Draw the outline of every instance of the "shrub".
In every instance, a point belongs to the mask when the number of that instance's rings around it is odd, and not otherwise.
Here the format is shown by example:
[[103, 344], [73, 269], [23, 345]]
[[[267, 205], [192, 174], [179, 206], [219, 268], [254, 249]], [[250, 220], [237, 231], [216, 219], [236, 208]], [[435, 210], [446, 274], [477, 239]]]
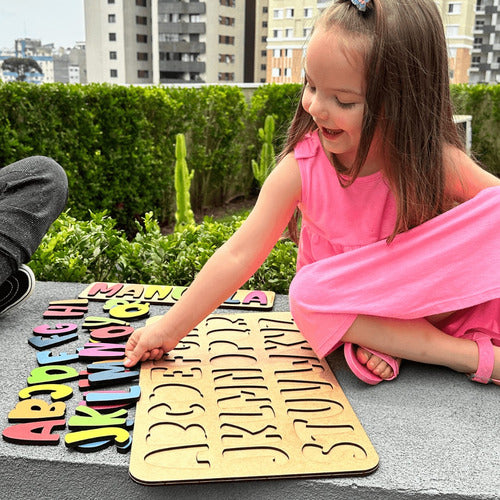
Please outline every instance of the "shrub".
[[[87, 283], [97, 281], [157, 284], [188, 286], [212, 254], [232, 235], [245, 219], [247, 214], [234, 216], [225, 224], [206, 217], [202, 224], [186, 226], [182, 231], [163, 236], [158, 223], [151, 213], [146, 214], [141, 225], [136, 221], [137, 231], [133, 239], [129, 240], [124, 232], [116, 227], [116, 221], [103, 212], [91, 213], [89, 221], [78, 221], [67, 212], [60, 216], [51, 227], [33, 256], [30, 265], [38, 280]], [[245, 287], [273, 291], [284, 294], [288, 293], [288, 288], [295, 271], [296, 247], [291, 241], [279, 241], [263, 265], [250, 279]]]
[[472, 115], [472, 152], [485, 168], [496, 174], [500, 174], [500, 85], [478, 84], [474, 85], [459, 84], [450, 86], [456, 114]]

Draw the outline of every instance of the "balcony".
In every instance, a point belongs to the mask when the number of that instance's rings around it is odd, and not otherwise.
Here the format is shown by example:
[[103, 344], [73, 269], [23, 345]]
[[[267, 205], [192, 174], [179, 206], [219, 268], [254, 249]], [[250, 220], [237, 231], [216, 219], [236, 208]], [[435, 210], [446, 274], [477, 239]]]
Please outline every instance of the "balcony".
[[197, 22], [190, 23], [186, 22], [167, 23], [159, 22], [159, 33], [174, 34], [205, 34], [206, 30], [206, 26], [205, 23]]
[[177, 41], [171, 41], [167, 42], [159, 42], [159, 48], [161, 52], [185, 53], [196, 54], [202, 54], [206, 53], [206, 44], [203, 42]]
[[205, 62], [193, 61], [181, 61], [172, 60], [168, 61], [160, 61], [160, 72], [165, 71], [169, 72], [188, 73], [204, 73], [206, 69], [206, 65]]
[[189, 3], [185, 3], [181, 2], [171, 3], [159, 2], [158, 7], [158, 14], [191, 14], [198, 15], [206, 13], [206, 6], [205, 2]]

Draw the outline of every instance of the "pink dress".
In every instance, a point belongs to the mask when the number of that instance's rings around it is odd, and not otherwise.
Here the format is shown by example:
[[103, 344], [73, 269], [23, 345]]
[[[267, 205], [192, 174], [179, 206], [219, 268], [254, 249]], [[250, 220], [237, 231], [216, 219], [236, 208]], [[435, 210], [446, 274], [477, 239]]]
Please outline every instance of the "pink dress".
[[395, 200], [381, 172], [358, 178], [349, 188], [343, 188], [320, 143], [317, 132], [312, 132], [295, 147], [295, 156], [299, 165], [302, 182], [302, 197], [300, 205], [302, 220], [296, 275], [290, 287], [290, 308], [296, 323], [319, 357], [323, 357], [341, 345], [341, 339], [358, 314], [407, 319], [420, 318], [443, 312], [458, 311], [438, 327], [450, 335], [461, 335], [470, 327], [480, 327], [499, 330], [500, 308], [500, 241], [500, 187], [486, 188], [474, 198], [431, 220], [398, 236], [389, 246], [385, 239], [393, 232], [396, 216]]

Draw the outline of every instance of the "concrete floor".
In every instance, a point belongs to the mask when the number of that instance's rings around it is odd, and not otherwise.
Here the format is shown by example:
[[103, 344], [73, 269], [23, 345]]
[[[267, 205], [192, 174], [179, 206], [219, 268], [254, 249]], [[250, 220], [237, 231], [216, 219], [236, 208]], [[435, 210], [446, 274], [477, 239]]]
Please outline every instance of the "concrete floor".
[[[129, 454], [118, 454], [115, 447], [91, 454], [83, 454], [69, 450], [63, 443], [56, 446], [28, 446], [12, 444], [0, 439], [0, 498], [18, 499], [125, 499], [132, 498], [221, 499], [321, 499], [325, 498], [354, 499], [500, 499], [500, 387], [472, 383], [463, 375], [438, 367], [405, 362], [397, 380], [373, 387], [365, 385], [351, 374], [340, 352], [329, 357], [329, 362], [348, 399], [380, 457], [379, 469], [367, 476], [319, 479], [288, 479], [146, 487], [138, 484], [128, 477]], [[35, 350], [27, 344], [35, 326], [48, 322], [41, 317], [51, 300], [77, 298], [87, 285], [75, 283], [38, 282], [35, 291], [27, 301], [0, 318], [0, 351], [2, 359], [0, 366], [0, 424], [3, 429], [9, 426], [7, 415], [16, 406], [19, 391], [26, 386], [26, 380], [31, 370], [37, 367]], [[75, 388], [75, 396], [67, 402], [67, 418], [72, 415], [80, 399]], [[287, 296], [278, 296], [274, 310], [285, 311], [288, 307]], [[88, 315], [102, 315], [102, 303], [90, 302]], [[152, 314], [160, 314], [164, 309], [154, 305]]]

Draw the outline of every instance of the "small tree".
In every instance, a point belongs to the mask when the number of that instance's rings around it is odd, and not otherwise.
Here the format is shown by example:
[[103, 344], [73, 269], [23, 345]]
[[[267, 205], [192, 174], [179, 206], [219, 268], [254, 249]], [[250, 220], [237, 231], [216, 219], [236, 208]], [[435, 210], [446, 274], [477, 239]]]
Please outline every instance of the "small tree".
[[27, 73], [37, 72], [43, 74], [42, 70], [38, 63], [34, 59], [30, 58], [11, 57], [6, 59], [2, 64], [2, 70], [17, 73], [16, 81], [25, 81]]

